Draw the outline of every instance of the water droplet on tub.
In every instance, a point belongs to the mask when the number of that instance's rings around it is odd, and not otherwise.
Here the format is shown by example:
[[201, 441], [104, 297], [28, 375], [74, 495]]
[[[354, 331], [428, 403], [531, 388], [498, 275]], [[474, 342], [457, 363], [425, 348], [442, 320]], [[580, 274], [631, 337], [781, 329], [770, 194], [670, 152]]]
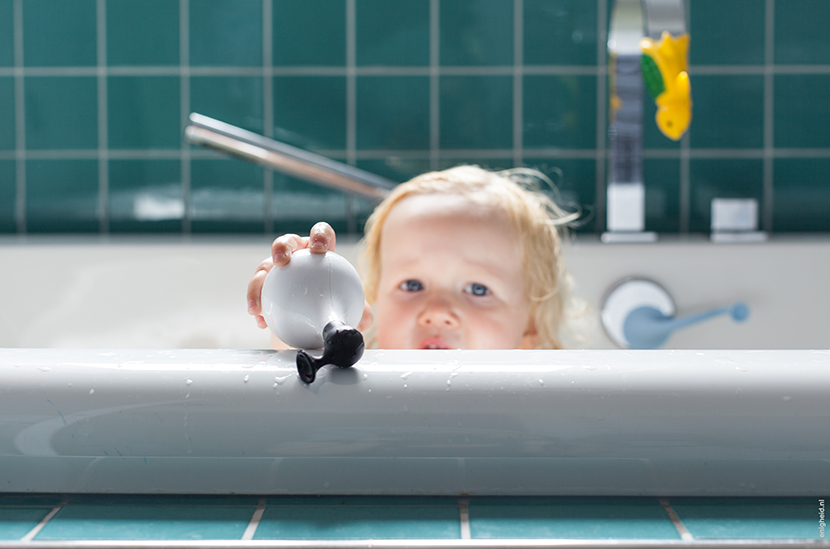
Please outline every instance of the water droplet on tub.
[[187, 379], [186, 381], [186, 385], [190, 386], [193, 382], [191, 379]]
[[543, 379], [539, 379], [538, 381], [540, 385], [544, 386], [544, 381]]
[[451, 379], [457, 376], [459, 374], [456, 372], [452, 372], [450, 375], [450, 379]]
[[368, 374], [364, 373], [363, 375], [363, 379], [368, 379]]
[[403, 379], [406, 379], [413, 373], [411, 372], [406, 372], [400, 376], [402, 380]]
[[250, 377], [249, 375], [245, 375], [243, 379], [244, 382], [247, 383], [249, 381]]
[[291, 375], [287, 375], [285, 376], [278, 376], [274, 378], [275, 382], [275, 386], [284, 383], [287, 379], [291, 377]]
[[94, 388], [92, 389], [90, 389], [89, 394], [92, 395], [93, 395], [95, 391]]
[[38, 368], [40, 371], [47, 372], [51, 370], [51, 369], [52, 368], [48, 367], [43, 366], [45, 367], [40, 367]]

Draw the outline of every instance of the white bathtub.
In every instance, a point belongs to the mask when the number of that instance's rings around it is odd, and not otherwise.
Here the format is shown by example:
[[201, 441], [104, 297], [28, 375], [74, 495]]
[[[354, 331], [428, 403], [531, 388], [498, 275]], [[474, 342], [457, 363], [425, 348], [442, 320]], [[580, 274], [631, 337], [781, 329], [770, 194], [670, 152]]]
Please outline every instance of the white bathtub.
[[306, 385], [297, 377], [293, 351], [190, 350], [130, 351], [46, 349], [0, 349], [0, 492], [46, 492], [455, 495], [681, 495], [824, 496], [830, 488], [830, 351], [369, 351], [352, 369], [323, 368], [314, 384]]
[[[0, 239], [0, 347], [105, 348], [269, 348], [269, 338], [246, 313], [245, 292], [248, 280], [259, 262], [270, 253], [270, 240], [263, 238], [226, 239], [178, 238], [139, 239], [123, 238], [55, 239], [31, 237]], [[693, 349], [830, 349], [830, 292], [827, 282], [830, 271], [830, 239], [779, 239], [757, 244], [713, 244], [703, 239], [662, 240], [655, 244], [605, 245], [590, 237], [566, 245], [568, 264], [576, 282], [576, 294], [590, 305], [589, 313], [575, 326], [586, 340], [570, 340], [572, 347], [614, 349], [598, 319], [604, 294], [620, 279], [634, 275], [656, 280], [672, 294], [680, 316], [741, 300], [750, 307], [750, 320], [738, 325], [724, 316], [674, 334], [664, 348]], [[353, 261], [356, 257], [355, 244], [342, 237], [337, 251]]]
[[[269, 333], [257, 329], [245, 310], [245, 288], [252, 273], [271, 246], [267, 239], [206, 240], [54, 239], [27, 238], [2, 241], [0, 252], [0, 491], [68, 492], [466, 494], [823, 495], [830, 489], [830, 354], [830, 296], [825, 281], [830, 268], [830, 240], [779, 240], [763, 244], [719, 245], [690, 240], [643, 245], [603, 245], [591, 239], [568, 244], [567, 255], [579, 295], [594, 308], [581, 322], [593, 349], [565, 351], [369, 351], [353, 370], [321, 371], [320, 380], [307, 387], [296, 376], [293, 351], [269, 352]], [[740, 300], [749, 305], [752, 317], [742, 325], [721, 317], [672, 336], [668, 346], [692, 350], [614, 351], [597, 318], [602, 296], [616, 281], [630, 275], [656, 279], [673, 294], [680, 315]], [[342, 238], [337, 250], [353, 261], [356, 249]]]

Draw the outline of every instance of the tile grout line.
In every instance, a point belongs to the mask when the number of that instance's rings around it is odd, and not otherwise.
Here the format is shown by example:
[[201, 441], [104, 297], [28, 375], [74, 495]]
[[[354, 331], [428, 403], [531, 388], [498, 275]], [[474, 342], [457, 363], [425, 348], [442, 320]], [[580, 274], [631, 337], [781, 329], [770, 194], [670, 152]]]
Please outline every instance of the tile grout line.
[[[105, 67], [105, 75], [111, 76], [180, 76], [185, 73], [194, 76], [259, 76], [263, 74], [263, 68], [248, 66], [200, 66], [196, 67], [166, 66], [123, 65]], [[716, 76], [751, 75], [763, 76], [768, 73], [791, 75], [830, 75], [830, 65], [784, 65], [771, 63], [767, 65], [689, 65], [689, 73], [692, 77], [701, 75]], [[62, 77], [96, 76], [100, 70], [94, 66], [62, 67], [21, 67], [0, 67], [0, 76], [9, 77], [21, 74], [26, 77], [43, 76]], [[346, 76], [347, 69], [343, 66], [283, 66], [267, 68], [266, 73], [271, 76]], [[437, 73], [443, 76], [511, 76], [514, 71], [514, 66], [505, 65], [501, 66], [437, 66]], [[594, 76], [597, 72], [596, 66], [562, 65], [524, 65], [521, 72], [526, 75]], [[410, 67], [392, 66], [370, 66], [354, 67], [354, 73], [358, 76], [429, 76], [432, 72], [432, 67], [427, 65]]]
[[679, 226], [678, 231], [681, 235], [689, 233], [690, 228], [691, 200], [690, 166], [691, 152], [689, 144], [689, 135], [687, 131], [681, 138], [679, 153], [679, 166], [680, 170], [679, 177]]
[[[31, 160], [82, 159], [93, 160], [98, 158], [99, 152], [95, 149], [39, 149], [18, 152], [14, 150], [0, 151], [0, 160], [12, 160], [16, 159]], [[180, 147], [175, 149], [107, 149], [107, 157], [111, 160], [160, 159], [179, 160], [185, 157]], [[764, 149], [690, 149], [687, 154], [689, 159], [764, 159]], [[524, 148], [523, 153], [534, 157], [576, 159], [594, 159], [597, 155], [596, 149], [567, 149], [550, 147], [552, 148]], [[373, 149], [354, 152], [357, 160], [378, 160], [390, 155], [413, 159], [428, 159], [431, 151], [427, 149]], [[830, 148], [775, 148], [771, 153], [774, 158], [830, 158]], [[485, 158], [497, 156], [510, 156], [513, 149], [447, 149], [442, 152], [446, 158]], [[644, 158], [661, 159], [681, 159], [680, 149], [644, 149]], [[188, 151], [187, 158], [216, 158], [215, 153], [205, 150]], [[345, 157], [345, 150], [316, 150], [317, 153], [334, 158]]]
[[[688, 234], [690, 229], [691, 210], [690, 151], [690, 140], [688, 128], [681, 138], [679, 151], [680, 152], [679, 196], [679, 223], [678, 232], [681, 234]], [[690, 5], [687, 1], [684, 5], [684, 13], [683, 13], [686, 33], [690, 32], [691, 10]]]
[[110, 226], [109, 221], [109, 181], [108, 148], [108, 87], [106, 67], [107, 63], [107, 41], [106, 0], [96, 0], [96, 19], [97, 73], [96, 77], [97, 81], [98, 146], [99, 198], [99, 232], [103, 235], [108, 235]]
[[761, 230], [769, 232], [773, 231], [774, 185], [774, 77], [773, 71], [774, 59], [775, 0], [766, 0], [765, 7], [765, 46], [764, 97], [763, 145], [764, 149], [762, 193], [762, 209]]
[[609, 15], [607, 11], [607, 0], [597, 0], [597, 42], [596, 77], [597, 81], [596, 114], [595, 177], [595, 233], [602, 233], [606, 227], [606, 168], [605, 164], [606, 152], [607, 113], [606, 109], [607, 97], [606, 93], [607, 77], [607, 40], [606, 29]]
[[513, 167], [521, 167], [523, 163], [523, 47], [523, 35], [524, 31], [523, 20], [524, 7], [523, 0], [514, 0], [514, 52], [513, 77]]
[[253, 539], [260, 522], [264, 513], [267, 499], [263, 498], [259, 500], [258, 504], [246, 529], [241, 538], [241, 541], [247, 541]]
[[27, 186], [26, 181], [26, 168], [25, 155], [26, 151], [25, 114], [25, 98], [23, 40], [23, 0], [14, 0], [13, 8], [14, 30], [14, 40], [15, 122], [15, 134], [16, 148], [15, 152], [16, 180], [16, 192], [15, 209], [16, 227], [19, 235], [25, 235], [27, 230], [26, 201]]
[[668, 499], [660, 499], [659, 502], [669, 517], [677, 531], [683, 541], [689, 541], [695, 539], [689, 531], [688, 531], [683, 523], [672, 507]]
[[24, 536], [19, 540], [25, 542], [32, 541], [34, 538], [46, 525], [66, 504], [66, 501], [61, 502], [48, 513], [37, 525]]
[[[272, 0], [262, 0], [263, 34], [263, 72], [262, 76], [263, 82], [263, 136], [271, 138], [274, 134], [273, 81], [271, 74], [271, 68], [273, 64], [273, 9]], [[274, 199], [274, 171], [270, 169], [263, 169], [263, 202], [264, 216], [263, 220], [265, 235], [269, 237], [273, 235], [274, 219], [273, 205]]]
[[440, 126], [440, 59], [439, 55], [440, 41], [440, 0], [430, 0], [429, 38], [430, 42], [429, 49], [430, 107], [429, 134], [429, 164], [430, 170], [437, 170], [439, 166]]
[[461, 539], [471, 539], [471, 532], [469, 518], [469, 504], [470, 500], [467, 498], [459, 498], [457, 503], [459, 508], [460, 516], [460, 535]]
[[356, 0], [345, 0], [346, 19], [345, 23], [346, 27], [346, 138], [346, 148], [347, 164], [355, 165], [356, 137], [356, 20]]
[[[357, 160], [356, 153], [357, 147], [356, 143], [357, 131], [357, 97], [356, 44], [357, 38], [356, 19], [357, 15], [356, 0], [346, 0], [346, 130], [346, 150], [347, 164], [356, 165]], [[357, 234], [357, 223], [355, 213], [355, 198], [349, 193], [345, 193], [345, 214], [348, 234]]]
[[[179, 0], [180, 19], [179, 26], [180, 35], [179, 50], [180, 57], [179, 61], [180, 67], [180, 115], [182, 122], [181, 132], [183, 132], [189, 123], [190, 99], [189, 42], [189, 0]], [[181, 158], [180, 167], [181, 171], [182, 199], [183, 208], [182, 217], [182, 235], [187, 239], [191, 234], [191, 202], [190, 197], [192, 168], [191, 163], [189, 142], [183, 139], [181, 146]]]

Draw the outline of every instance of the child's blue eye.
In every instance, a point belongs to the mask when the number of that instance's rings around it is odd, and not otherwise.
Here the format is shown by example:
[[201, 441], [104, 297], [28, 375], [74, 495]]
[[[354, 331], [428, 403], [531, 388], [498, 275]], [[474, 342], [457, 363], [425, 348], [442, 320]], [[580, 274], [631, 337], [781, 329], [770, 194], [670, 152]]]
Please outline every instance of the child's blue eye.
[[466, 292], [472, 295], [477, 296], [484, 296], [490, 294], [490, 290], [485, 286], [481, 284], [477, 283], [470, 283], [465, 289]]
[[417, 280], [412, 279], [404, 281], [399, 285], [400, 289], [406, 292], [417, 292], [423, 290], [423, 286], [421, 282]]

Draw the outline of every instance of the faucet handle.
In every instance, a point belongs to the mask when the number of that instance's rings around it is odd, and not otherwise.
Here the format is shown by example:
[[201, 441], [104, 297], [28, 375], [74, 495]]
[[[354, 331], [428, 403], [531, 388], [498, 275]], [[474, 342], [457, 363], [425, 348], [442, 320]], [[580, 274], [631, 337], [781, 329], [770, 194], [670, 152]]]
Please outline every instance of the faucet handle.
[[749, 309], [743, 302], [737, 302], [729, 306], [716, 308], [700, 313], [676, 318], [674, 302], [668, 292], [657, 283], [646, 279], [629, 278], [622, 281], [611, 290], [605, 300], [602, 310], [602, 321], [608, 335], [616, 345], [623, 348], [640, 349], [654, 349], [660, 347], [675, 330], [689, 326], [719, 315], [728, 314], [738, 323], [748, 319]]

